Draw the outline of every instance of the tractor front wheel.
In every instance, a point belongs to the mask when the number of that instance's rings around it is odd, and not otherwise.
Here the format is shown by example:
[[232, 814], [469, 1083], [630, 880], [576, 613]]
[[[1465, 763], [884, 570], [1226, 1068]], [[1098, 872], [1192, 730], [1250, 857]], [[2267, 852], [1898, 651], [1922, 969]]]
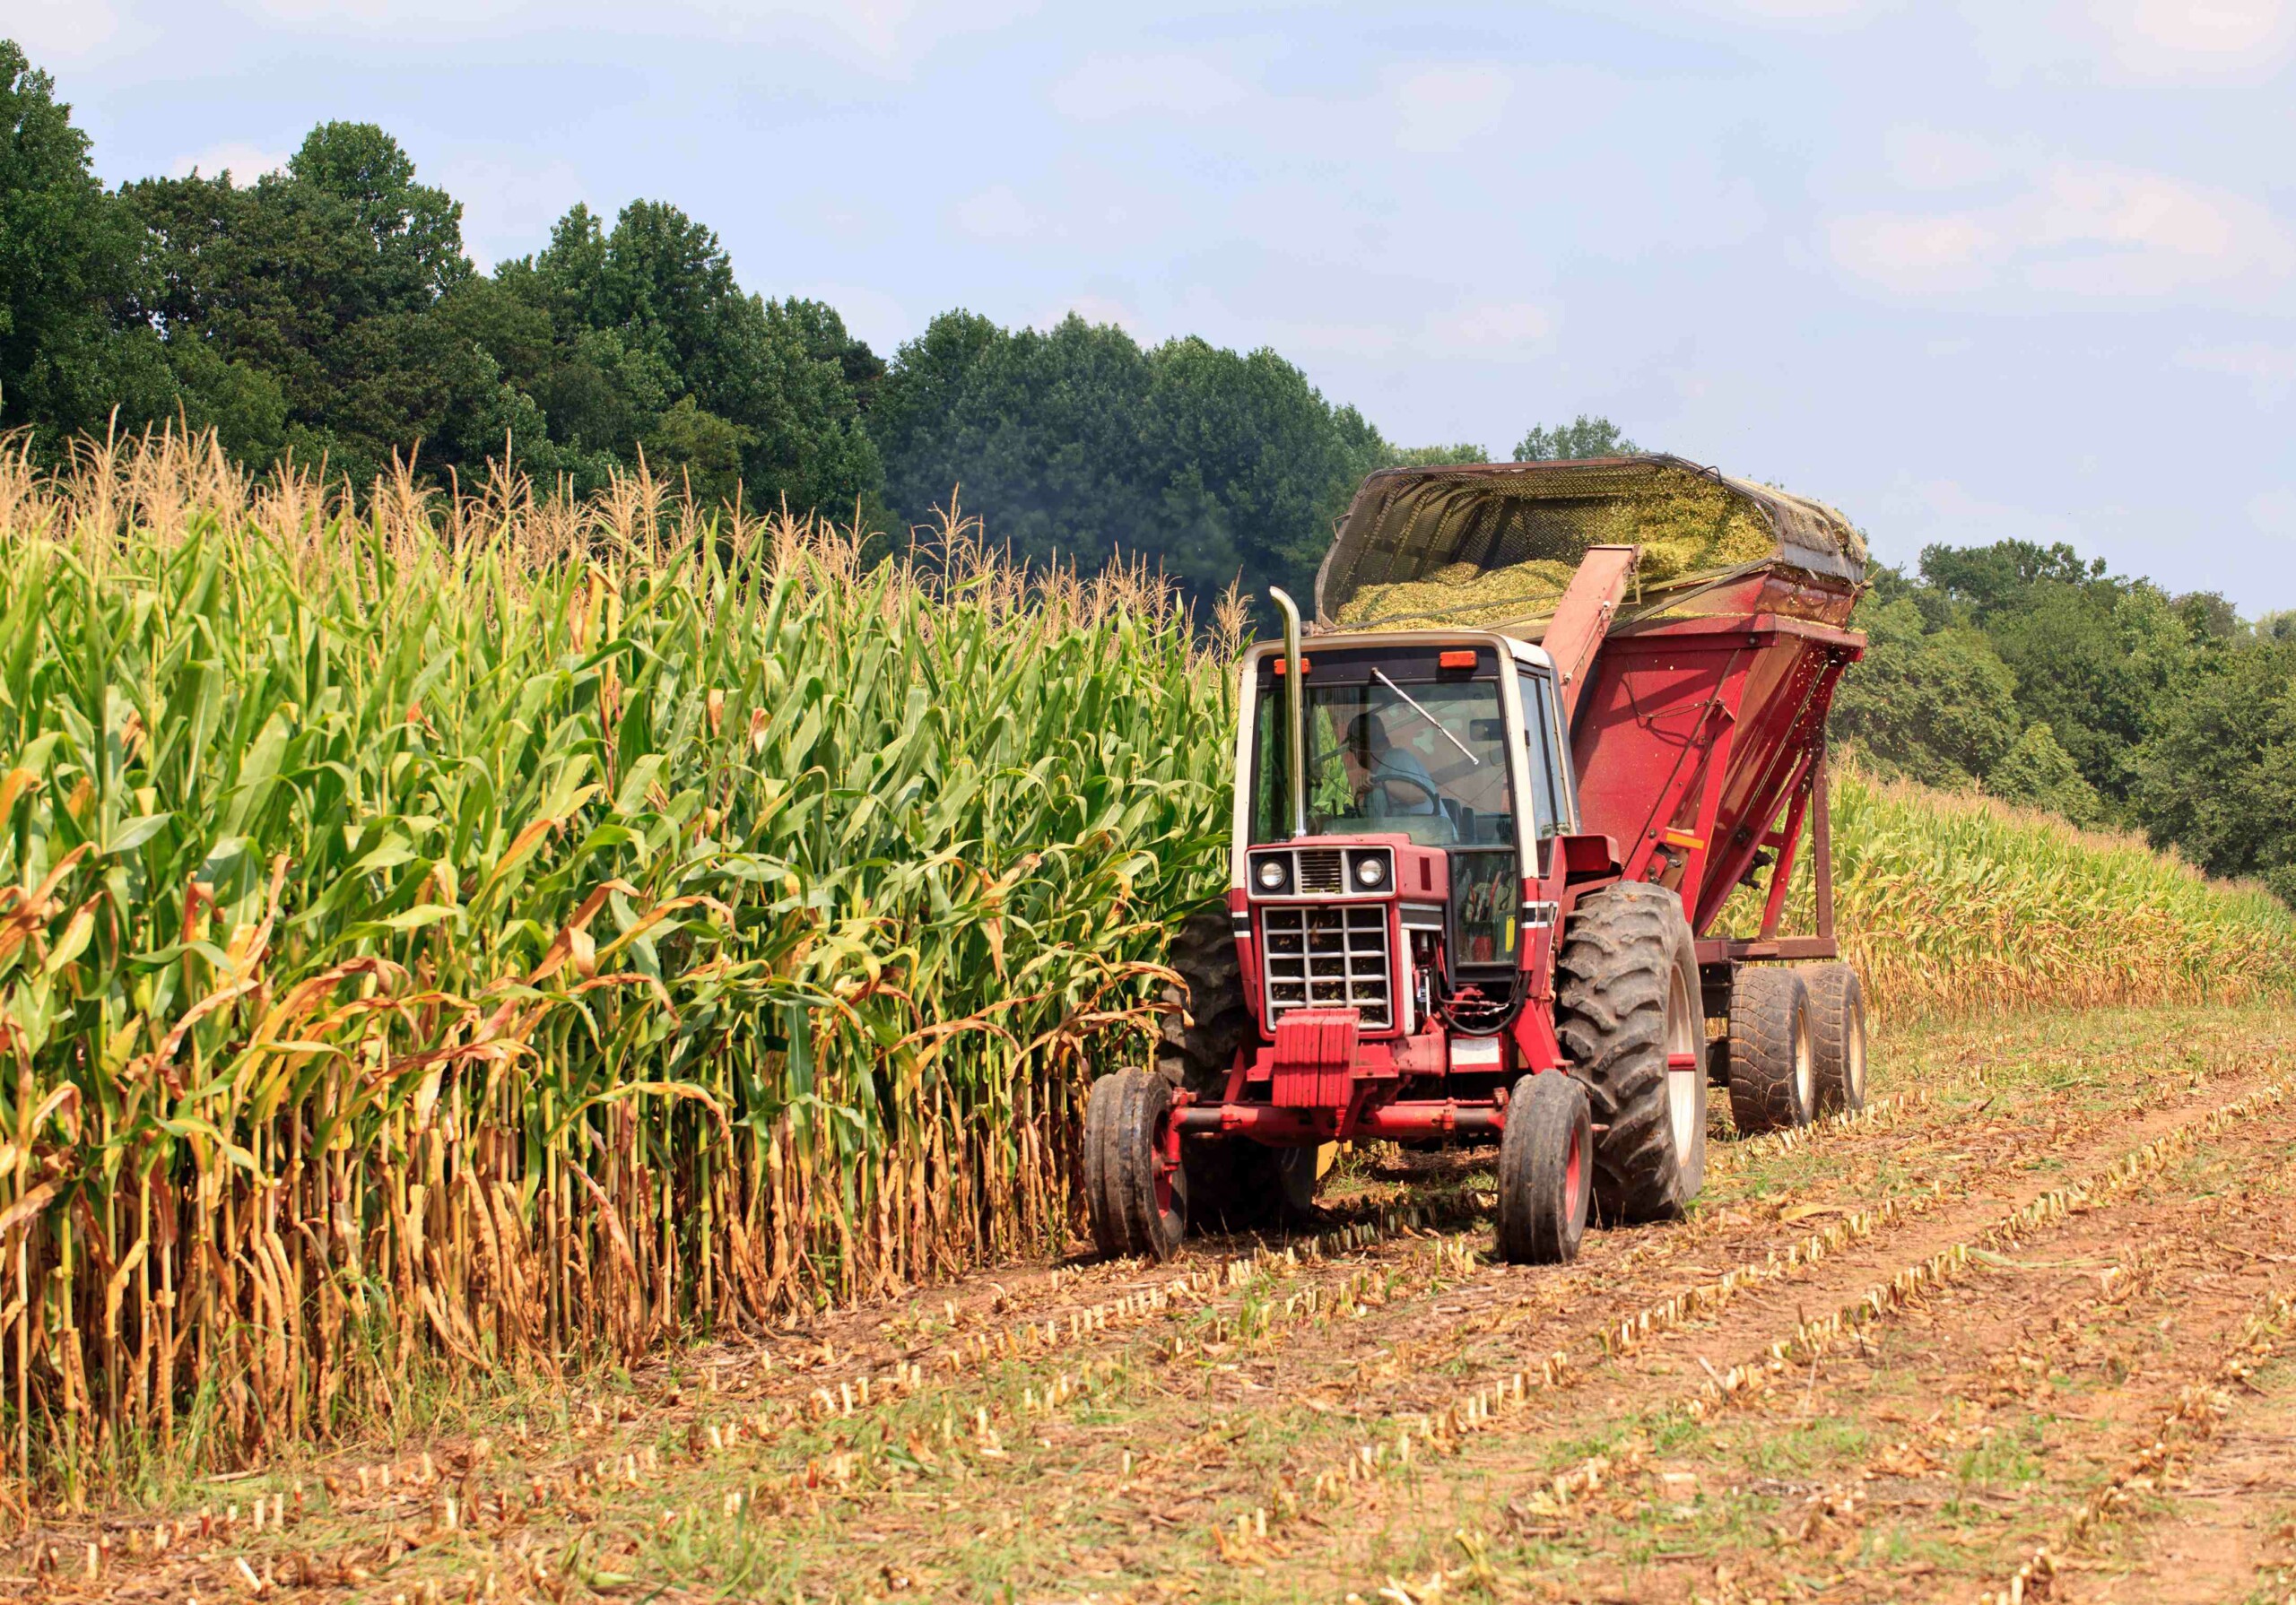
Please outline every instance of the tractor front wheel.
[[1178, 1249], [1187, 1227], [1181, 1167], [1168, 1159], [1172, 1089], [1161, 1075], [1135, 1067], [1103, 1076], [1092, 1087], [1086, 1111], [1083, 1154], [1087, 1209], [1096, 1245], [1104, 1255], [1167, 1259]]
[[1784, 967], [1748, 966], [1739, 968], [1732, 983], [1728, 1024], [1728, 1077], [1733, 1119], [1741, 1135], [1747, 1135], [1807, 1124], [1815, 1114], [1817, 1093], [1810, 993], [1800, 974]]
[[1866, 1096], [1866, 1028], [1861, 982], [1849, 965], [1837, 962], [1805, 967], [1801, 972], [1809, 993], [1817, 1113], [1853, 1113], [1864, 1107]]
[[1516, 1263], [1565, 1263], [1576, 1258], [1587, 1223], [1594, 1168], [1591, 1115], [1585, 1087], [1567, 1073], [1550, 1071], [1519, 1077], [1509, 1096], [1499, 1155], [1497, 1250], [1500, 1259]]

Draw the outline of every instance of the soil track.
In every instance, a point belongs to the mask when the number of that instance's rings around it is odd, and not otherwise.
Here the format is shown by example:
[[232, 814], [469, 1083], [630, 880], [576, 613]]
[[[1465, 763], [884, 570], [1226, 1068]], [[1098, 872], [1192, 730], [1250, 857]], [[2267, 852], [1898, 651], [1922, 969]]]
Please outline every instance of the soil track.
[[1196, 1242], [1175, 1262], [1020, 1266], [767, 1340], [690, 1350], [630, 1378], [506, 1393], [377, 1444], [81, 1518], [45, 1513], [0, 1564], [0, 1592], [70, 1597], [987, 1599], [1971, 1599], [1988, 1590], [2095, 1601], [2266, 1597], [2292, 1555], [2291, 1505], [2267, 1471], [2296, 1430], [2296, 1366], [2280, 1359], [2296, 1278], [2296, 1017], [2260, 1011], [2060, 1015], [1947, 1029], [1880, 1045], [1874, 1069], [1884, 1107], [1794, 1140], [1721, 1144], [1700, 1210], [1679, 1226], [1590, 1234], [1580, 1262], [1555, 1271], [1492, 1264], [1475, 1157], [1378, 1164], [1341, 1180], [1317, 1229], [1288, 1242]]

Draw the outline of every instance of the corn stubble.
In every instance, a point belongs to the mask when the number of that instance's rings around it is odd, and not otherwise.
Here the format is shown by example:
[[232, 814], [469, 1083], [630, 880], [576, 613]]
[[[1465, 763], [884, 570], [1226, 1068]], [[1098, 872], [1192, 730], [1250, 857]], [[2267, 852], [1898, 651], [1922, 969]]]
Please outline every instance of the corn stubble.
[[853, 535], [808, 520], [706, 519], [642, 477], [578, 506], [504, 482], [457, 500], [387, 482], [356, 516], [302, 477], [250, 485], [208, 450], [165, 439], [94, 455], [50, 480], [17, 455], [0, 462], [0, 1384], [14, 1472], [68, 1494], [135, 1469], [246, 1460], [392, 1409], [419, 1376], [637, 1355], [665, 1336], [752, 1324], [1066, 1238], [1082, 1090], [1153, 1023], [1166, 921], [1216, 886], [1224, 811], [1213, 751], [1231, 710], [1187, 617], [1139, 574], [1026, 576], [981, 551], [974, 527], [952, 519], [933, 560], [869, 562]]

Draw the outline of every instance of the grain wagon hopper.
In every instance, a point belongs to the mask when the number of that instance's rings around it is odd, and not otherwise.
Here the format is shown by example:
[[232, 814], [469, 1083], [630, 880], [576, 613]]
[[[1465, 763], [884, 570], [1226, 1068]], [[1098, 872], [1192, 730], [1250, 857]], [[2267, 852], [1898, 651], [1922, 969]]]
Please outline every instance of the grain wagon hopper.
[[[1831, 509], [1671, 457], [1385, 470], [1360, 488], [1318, 577], [1312, 631], [1280, 590], [1284, 640], [1251, 648], [1240, 666], [1231, 890], [1178, 934], [1171, 963], [1189, 984], [1188, 1013], [1170, 1016], [1156, 1065], [1103, 1076], [1088, 1104], [1084, 1160], [1088, 1207], [1098, 1245], [1110, 1254], [1170, 1254], [1191, 1218], [1234, 1222], [1282, 1202], [1304, 1207], [1333, 1143], [1497, 1141], [1499, 1251], [1516, 1262], [1572, 1258], [1588, 1219], [1654, 1219], [1679, 1215], [1702, 1183], [1709, 1084], [1726, 1088], [1739, 1131], [1789, 1126], [1864, 1101], [1866, 1019], [1857, 976], [1839, 961], [1832, 931], [1824, 729], [1834, 686], [1864, 642], [1844, 628], [1864, 576], [1863, 540]], [[1805, 820], [1813, 860], [1815, 930], [1779, 931]], [[1747, 888], [1751, 933], [1719, 931], [1725, 901]]]

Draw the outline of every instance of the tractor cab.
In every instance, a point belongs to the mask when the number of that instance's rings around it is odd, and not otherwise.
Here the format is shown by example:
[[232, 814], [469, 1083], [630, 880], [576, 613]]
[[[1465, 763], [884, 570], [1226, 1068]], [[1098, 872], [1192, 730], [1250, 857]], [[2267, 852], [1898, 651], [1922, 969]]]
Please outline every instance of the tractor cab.
[[[1495, 1039], [1518, 1010], [1526, 880], [1543, 881], [1555, 839], [1572, 831], [1575, 807], [1552, 666], [1541, 648], [1493, 635], [1457, 631], [1319, 636], [1300, 656], [1300, 774], [1295, 786], [1290, 723], [1291, 659], [1282, 644], [1254, 649], [1241, 667], [1233, 885], [1242, 896], [1236, 933], [1257, 948], [1261, 977], [1254, 1010], [1268, 1037], [1294, 1011], [1354, 1009], [1363, 1037], [1411, 1038], [1438, 1022], [1448, 1032]], [[1496, 1075], [1508, 1066], [1492, 1041], [1465, 1054]]]

